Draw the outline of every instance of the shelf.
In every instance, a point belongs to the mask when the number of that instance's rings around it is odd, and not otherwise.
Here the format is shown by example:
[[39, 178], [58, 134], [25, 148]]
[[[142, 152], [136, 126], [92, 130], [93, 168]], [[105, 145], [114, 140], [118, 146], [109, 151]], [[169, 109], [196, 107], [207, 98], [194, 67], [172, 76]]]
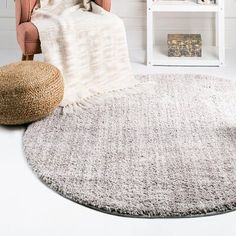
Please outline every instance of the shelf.
[[[219, 67], [224, 65], [225, 61], [225, 37], [224, 33], [225, 31], [224, 0], [217, 0], [215, 4], [210, 4], [206, 5], [198, 4], [196, 0], [147, 0], [147, 65], [151, 66], [212, 66]], [[155, 33], [154, 28], [159, 26], [154, 25], [154, 20], [157, 21], [160, 14], [155, 14], [155, 12], [182, 12], [186, 13], [190, 12], [194, 13], [195, 11], [194, 18], [197, 13], [200, 17], [202, 13], [217, 13], [212, 15], [214, 15], [215, 25], [212, 24], [212, 31], [215, 35], [215, 41], [218, 47], [203, 47], [203, 56], [199, 58], [183, 57], [178, 58], [174, 57], [168, 57], [167, 47], [158, 46], [154, 45], [154, 41], [158, 44]], [[196, 32], [194, 24], [190, 32]], [[190, 18], [192, 14], [187, 14]]]
[[218, 12], [220, 9], [218, 5], [217, 4], [205, 5], [197, 4], [196, 2], [192, 1], [155, 1], [157, 2], [153, 2], [152, 7], [148, 10], [152, 10], [154, 12]]
[[199, 57], [192, 57], [194, 58], [188, 57], [179, 57], [181, 58], [175, 57], [168, 57], [168, 51], [167, 47], [163, 46], [154, 46], [153, 51], [153, 56], [152, 65], [155, 66], [218, 66], [222, 65], [217, 54], [218, 48], [216, 47], [203, 47], [203, 56], [198, 58]]

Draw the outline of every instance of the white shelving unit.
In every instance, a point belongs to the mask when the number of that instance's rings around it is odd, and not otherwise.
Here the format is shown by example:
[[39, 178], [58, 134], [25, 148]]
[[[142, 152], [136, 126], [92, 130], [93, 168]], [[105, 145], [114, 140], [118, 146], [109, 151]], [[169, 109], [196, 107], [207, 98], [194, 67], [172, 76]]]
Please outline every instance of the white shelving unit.
[[[195, 0], [177, 1], [179, 0], [173, 1], [157, 0], [155, 1], [151, 0], [147, 0], [147, 65], [150, 66], [223, 66], [225, 62], [225, 46], [224, 23], [224, 0], [217, 0], [216, 4], [206, 5], [197, 4]], [[153, 17], [156, 12], [179, 12], [186, 13], [190, 12], [201, 13], [215, 13], [216, 39], [216, 46], [208, 46], [204, 47], [204, 41], [203, 44], [203, 54], [201, 58], [195, 57], [190, 58], [184, 57], [168, 57], [167, 46], [158, 45], [154, 44], [154, 25], [153, 23], [154, 17]]]

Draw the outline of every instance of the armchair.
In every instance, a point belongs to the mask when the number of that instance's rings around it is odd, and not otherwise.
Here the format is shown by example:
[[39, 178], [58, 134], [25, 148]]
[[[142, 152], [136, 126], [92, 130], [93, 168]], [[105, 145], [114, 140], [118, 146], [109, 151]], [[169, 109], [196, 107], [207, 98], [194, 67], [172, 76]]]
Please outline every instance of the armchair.
[[[34, 56], [34, 54], [38, 54], [42, 52], [41, 51], [39, 35], [38, 31], [36, 27], [31, 21], [31, 15], [34, 8], [38, 0], [15, 0], [16, 22], [17, 41], [22, 51], [22, 60], [33, 60]], [[97, 4], [104, 8], [105, 10], [110, 11], [111, 5], [111, 0], [94, 0]]]

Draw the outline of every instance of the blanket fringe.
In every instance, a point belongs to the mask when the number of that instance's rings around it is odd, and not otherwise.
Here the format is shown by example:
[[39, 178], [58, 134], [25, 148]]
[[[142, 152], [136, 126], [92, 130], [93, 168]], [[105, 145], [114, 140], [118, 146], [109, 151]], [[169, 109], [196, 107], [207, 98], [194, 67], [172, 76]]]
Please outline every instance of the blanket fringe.
[[86, 109], [94, 105], [99, 105], [105, 99], [109, 97], [114, 97], [118, 98], [123, 96], [124, 92], [126, 94], [134, 94], [138, 92], [139, 92], [139, 88], [142, 83], [149, 80], [145, 75], [136, 75], [136, 80], [137, 80], [135, 84], [129, 87], [127, 87], [119, 89], [113, 89], [109, 91], [102, 93], [98, 92], [90, 96], [85, 98], [81, 98], [74, 102], [66, 105], [64, 106], [61, 105], [60, 107], [62, 108], [63, 114], [70, 113], [71, 111], [72, 113], [75, 108], [78, 109], [78, 107], [82, 109]]
[[[142, 86], [143, 84], [147, 82], [151, 82], [156, 83], [158, 80], [163, 79], [169, 79], [174, 80], [179, 78], [183, 79], [183, 74], [158, 74], [152, 75], [138, 74], [140, 75], [135, 75], [135, 80], [138, 82], [132, 86], [124, 88], [119, 89], [115, 89], [102, 93], [96, 93], [90, 96], [85, 98], [81, 98], [74, 102], [66, 105], [64, 106], [60, 106], [62, 109], [62, 113], [65, 114], [73, 112], [74, 110], [79, 108], [84, 109], [90, 108], [92, 106], [101, 104], [101, 102], [105, 99], [111, 97], [115, 98], [114, 97], [118, 99], [125, 95], [130, 94], [136, 94], [140, 92], [141, 92]], [[216, 78], [215, 77], [207, 75], [191, 74], [192, 77], [193, 75], [196, 79], [198, 78], [202, 80], [205, 76], [206, 79]], [[189, 74], [184, 74], [184, 79], [189, 79]], [[224, 80], [225, 79], [219, 78], [220, 79]]]

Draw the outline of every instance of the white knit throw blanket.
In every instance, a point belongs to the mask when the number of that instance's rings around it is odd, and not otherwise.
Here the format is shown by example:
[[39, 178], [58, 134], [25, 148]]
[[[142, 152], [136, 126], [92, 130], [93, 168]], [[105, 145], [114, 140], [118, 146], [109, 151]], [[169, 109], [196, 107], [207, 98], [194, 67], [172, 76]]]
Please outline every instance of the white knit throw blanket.
[[41, 0], [41, 7], [35, 10], [32, 17], [32, 22], [38, 27], [41, 42], [41, 46], [45, 61], [56, 66], [62, 72], [65, 83], [65, 94], [64, 99], [61, 105], [64, 106], [76, 102], [81, 102], [92, 96], [115, 90], [133, 86], [136, 82], [132, 74], [128, 53], [128, 50], [124, 25], [122, 20], [115, 15], [106, 11], [94, 3], [87, 0]]

